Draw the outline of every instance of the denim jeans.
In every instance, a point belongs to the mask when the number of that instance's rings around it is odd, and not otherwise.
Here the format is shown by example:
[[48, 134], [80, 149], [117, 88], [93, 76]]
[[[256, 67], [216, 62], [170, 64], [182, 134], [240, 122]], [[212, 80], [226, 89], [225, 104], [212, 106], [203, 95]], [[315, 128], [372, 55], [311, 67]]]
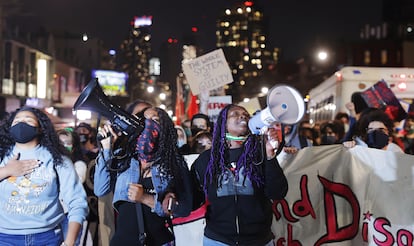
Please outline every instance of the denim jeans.
[[[218, 241], [216, 241], [205, 236], [204, 235], [203, 242], [203, 246], [227, 246], [229, 245]], [[264, 245], [265, 246], [273, 246], [274, 244], [273, 240]]]
[[46, 246], [58, 246], [63, 242], [63, 238], [61, 229], [55, 229], [40, 233], [23, 235], [16, 235], [6, 234], [0, 233], [0, 245], [5, 246], [41, 246], [39, 245]]
[[[67, 215], [65, 215], [64, 219], [61, 223], [61, 228], [63, 233], [63, 237], [66, 238], [66, 237], [68, 230], [69, 223]], [[80, 241], [82, 234], [82, 226], [81, 224], [80, 230], [77, 237], [75, 242], [75, 246], [76, 246], [80, 245]]]

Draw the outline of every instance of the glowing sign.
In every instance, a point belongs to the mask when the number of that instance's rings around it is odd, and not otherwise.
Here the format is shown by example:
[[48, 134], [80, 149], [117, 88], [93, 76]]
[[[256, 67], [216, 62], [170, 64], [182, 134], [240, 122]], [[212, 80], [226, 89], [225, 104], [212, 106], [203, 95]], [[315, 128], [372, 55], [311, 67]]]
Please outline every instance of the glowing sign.
[[104, 91], [106, 95], [110, 96], [121, 95], [126, 95], [125, 87], [127, 79], [127, 75], [126, 73], [108, 70], [93, 70], [92, 73], [92, 77], [97, 78], [99, 83]]
[[152, 16], [145, 16], [141, 17], [135, 17], [134, 20], [133, 24], [135, 28], [141, 27], [144, 26], [151, 26], [152, 24]]

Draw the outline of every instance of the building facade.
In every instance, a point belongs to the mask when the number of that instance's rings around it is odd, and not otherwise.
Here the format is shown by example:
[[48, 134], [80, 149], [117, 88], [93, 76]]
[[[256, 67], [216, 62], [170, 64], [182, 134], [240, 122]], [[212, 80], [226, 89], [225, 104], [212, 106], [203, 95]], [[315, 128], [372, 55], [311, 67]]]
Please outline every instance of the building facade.
[[232, 94], [235, 102], [241, 101], [244, 98], [254, 97], [260, 94], [261, 84], [263, 81], [264, 70], [275, 65], [278, 57], [278, 49], [274, 49], [267, 46], [268, 31], [267, 28], [267, 21], [262, 10], [252, 1], [245, 1], [242, 3], [237, 4], [230, 8], [225, 9], [217, 21], [217, 29], [216, 34], [217, 44], [217, 48], [222, 48], [233, 74], [234, 82], [227, 87], [227, 94]]

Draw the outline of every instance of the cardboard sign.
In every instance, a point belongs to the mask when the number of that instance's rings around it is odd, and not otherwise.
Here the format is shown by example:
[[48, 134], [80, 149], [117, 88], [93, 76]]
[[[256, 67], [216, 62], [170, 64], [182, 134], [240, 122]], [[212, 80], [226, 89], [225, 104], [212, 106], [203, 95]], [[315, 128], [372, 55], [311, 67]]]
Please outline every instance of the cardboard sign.
[[182, 65], [184, 73], [186, 77], [192, 92], [194, 95], [198, 95], [202, 91], [207, 91], [215, 89], [220, 87], [226, 84], [233, 82], [233, 78], [230, 69], [223, 53], [222, 49], [218, 49], [204, 55], [191, 60], [186, 63]]

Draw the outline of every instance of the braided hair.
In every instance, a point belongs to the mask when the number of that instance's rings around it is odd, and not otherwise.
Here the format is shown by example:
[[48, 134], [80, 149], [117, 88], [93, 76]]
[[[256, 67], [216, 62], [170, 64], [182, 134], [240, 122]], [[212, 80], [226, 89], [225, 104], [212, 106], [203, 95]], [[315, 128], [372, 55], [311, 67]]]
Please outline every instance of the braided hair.
[[182, 181], [179, 166], [187, 165], [182, 155], [178, 154], [177, 139], [177, 132], [174, 126], [174, 124], [169, 115], [164, 110], [160, 108], [155, 108], [158, 114], [160, 127], [161, 130], [159, 134], [159, 144], [158, 149], [155, 154], [155, 158], [156, 162], [159, 166], [160, 173], [161, 177], [166, 177], [172, 174], [176, 181], [176, 185]]
[[39, 140], [39, 144], [47, 149], [51, 154], [53, 158], [53, 162], [55, 166], [56, 166], [64, 162], [62, 156], [67, 153], [64, 147], [60, 142], [53, 125], [50, 119], [45, 113], [38, 109], [25, 106], [12, 113], [6, 123], [1, 127], [0, 132], [0, 160], [3, 160], [3, 158], [11, 153], [12, 149], [15, 144], [15, 140], [11, 137], [10, 130], [13, 121], [16, 116], [16, 114], [22, 111], [29, 111], [33, 113], [36, 117], [38, 121], [41, 134], [38, 135]]
[[[218, 184], [219, 176], [225, 171], [229, 156], [229, 147], [226, 140], [227, 124], [227, 115], [229, 110], [234, 107], [241, 107], [233, 104], [230, 104], [223, 108], [220, 112], [215, 125], [213, 133], [212, 145], [209, 162], [208, 163], [204, 181], [204, 188], [207, 192], [207, 183], [214, 183]], [[260, 149], [262, 145], [258, 136], [250, 134], [244, 144], [242, 153], [237, 162], [235, 172], [237, 181], [239, 178], [239, 171], [243, 166], [244, 170], [243, 172], [244, 180], [247, 176], [257, 188], [264, 184], [264, 178], [261, 172], [260, 165], [255, 165], [255, 163], [260, 163], [263, 157], [263, 154]]]

